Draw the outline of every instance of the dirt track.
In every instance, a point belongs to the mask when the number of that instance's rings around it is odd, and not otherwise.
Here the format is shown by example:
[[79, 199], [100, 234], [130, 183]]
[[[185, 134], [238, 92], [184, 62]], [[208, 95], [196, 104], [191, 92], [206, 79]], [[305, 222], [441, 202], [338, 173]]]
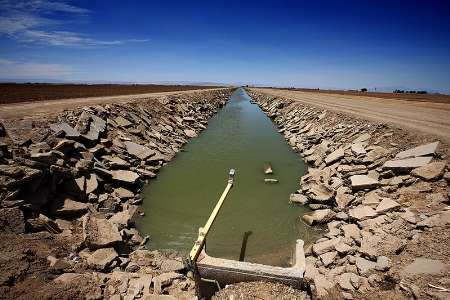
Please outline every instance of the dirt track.
[[327, 109], [355, 115], [361, 118], [394, 124], [401, 127], [437, 136], [447, 141], [450, 141], [450, 104], [446, 103], [436, 103], [412, 101], [408, 101], [396, 99], [388, 100], [390, 99], [370, 97], [311, 93], [307, 92], [251, 88], [253, 90], [274, 96], [278, 96]]
[[178, 91], [168, 92], [151, 93], [132, 95], [111, 96], [64, 99], [27, 102], [8, 104], [0, 104], [0, 118], [8, 119], [9, 118], [18, 118], [25, 117], [58, 112], [67, 109], [71, 109], [82, 106], [91, 105], [111, 103], [124, 103], [136, 100], [141, 100], [176, 94], [185, 94], [194, 93], [200, 91], [210, 90], [208, 89], [203, 89], [199, 90]]

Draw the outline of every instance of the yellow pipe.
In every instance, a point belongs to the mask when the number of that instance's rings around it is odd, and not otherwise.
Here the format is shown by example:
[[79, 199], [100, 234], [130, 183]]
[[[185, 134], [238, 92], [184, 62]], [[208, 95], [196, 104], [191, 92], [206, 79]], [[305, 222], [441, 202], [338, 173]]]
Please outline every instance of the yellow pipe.
[[228, 193], [233, 185], [234, 170], [230, 170], [230, 177], [227, 185], [225, 189], [215, 207], [207, 221], [204, 227], [200, 229], [198, 237], [193, 247], [190, 252], [189, 258], [192, 263], [195, 263], [202, 250], [205, 243], [206, 237], [218, 214]]

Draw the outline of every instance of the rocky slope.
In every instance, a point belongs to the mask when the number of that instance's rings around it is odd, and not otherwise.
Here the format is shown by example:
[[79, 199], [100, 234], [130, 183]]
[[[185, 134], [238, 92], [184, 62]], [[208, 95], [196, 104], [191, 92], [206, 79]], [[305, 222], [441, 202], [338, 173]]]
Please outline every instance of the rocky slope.
[[308, 172], [300, 181], [299, 190], [290, 196], [290, 201], [298, 205], [309, 205], [314, 211], [300, 220], [312, 226], [318, 224], [328, 227], [328, 232], [306, 250], [307, 269], [304, 276], [310, 282], [313, 299], [372, 299], [381, 297], [387, 299], [425, 299], [429, 298], [444, 299], [448, 296], [450, 268], [450, 232], [449, 187], [450, 175], [446, 158], [448, 146], [431, 137], [420, 138], [413, 133], [381, 123], [370, 122], [332, 111], [324, 110], [283, 98], [277, 98], [250, 90], [249, 94], [274, 121], [289, 143], [310, 165]]
[[181, 259], [172, 254], [146, 250], [147, 237], [142, 237], [134, 227], [134, 219], [143, 212], [139, 206], [143, 201], [139, 194], [142, 186], [146, 181], [157, 176], [158, 169], [173, 158], [186, 142], [206, 128], [208, 119], [227, 101], [231, 93], [231, 88], [161, 97], [157, 100], [139, 101], [123, 104], [98, 105], [71, 110], [41, 118], [3, 120], [0, 124], [0, 245], [1, 253], [0, 298], [61, 298], [65, 299], [88, 298], [134, 299], [150, 294], [170, 294], [182, 299], [194, 296], [194, 283], [187, 276]]

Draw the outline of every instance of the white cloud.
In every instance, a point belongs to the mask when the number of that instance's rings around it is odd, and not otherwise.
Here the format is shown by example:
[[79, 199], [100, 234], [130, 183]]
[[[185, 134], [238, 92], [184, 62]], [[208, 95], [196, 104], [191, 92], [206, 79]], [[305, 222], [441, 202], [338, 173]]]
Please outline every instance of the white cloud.
[[[82, 48], [117, 45], [128, 43], [148, 42], [147, 39], [106, 40], [98, 39], [75, 32], [50, 29], [69, 21], [71, 17], [83, 17], [89, 14], [89, 10], [72, 5], [62, 1], [34, 0], [29, 1], [25, 0], [0, 0], [0, 34], [20, 42], [43, 44], [54, 46], [81, 47]], [[55, 15], [60, 13], [65, 13], [65, 21], [55, 17]]]
[[0, 78], [16, 79], [39, 78], [46, 78], [50, 79], [59, 78], [63, 78], [72, 75], [74, 72], [72, 67], [66, 65], [41, 63], [27, 62], [14, 61], [6, 59], [0, 59]]

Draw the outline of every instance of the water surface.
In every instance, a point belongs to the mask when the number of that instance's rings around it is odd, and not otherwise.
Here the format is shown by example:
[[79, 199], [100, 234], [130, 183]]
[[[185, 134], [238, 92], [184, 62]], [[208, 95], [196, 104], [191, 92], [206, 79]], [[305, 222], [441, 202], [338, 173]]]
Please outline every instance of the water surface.
[[[298, 189], [299, 178], [305, 174], [305, 164], [286, 142], [275, 126], [256, 104], [250, 103], [250, 98], [243, 89], [238, 89], [232, 95], [228, 104], [210, 120], [208, 127], [198, 137], [191, 140], [178, 155], [159, 172], [158, 178], [150, 182], [143, 190], [144, 204], [146, 215], [138, 221], [138, 227], [142, 233], [150, 235], [150, 247], [154, 249], [174, 249], [184, 254], [188, 253], [197, 237], [198, 228], [204, 225], [226, 185], [228, 169], [233, 168], [237, 171], [234, 185], [227, 198], [207, 240], [207, 251], [210, 255], [224, 258], [239, 259], [244, 234], [249, 232], [245, 254], [245, 261], [284, 266], [288, 264], [294, 248], [295, 240], [301, 238], [307, 242], [312, 240], [317, 234], [301, 222], [299, 217], [306, 212], [307, 208], [288, 203], [289, 194]], [[263, 171], [264, 164], [269, 162], [273, 166], [274, 175], [265, 175]], [[264, 183], [264, 178], [275, 178], [280, 181], [276, 184]]]

